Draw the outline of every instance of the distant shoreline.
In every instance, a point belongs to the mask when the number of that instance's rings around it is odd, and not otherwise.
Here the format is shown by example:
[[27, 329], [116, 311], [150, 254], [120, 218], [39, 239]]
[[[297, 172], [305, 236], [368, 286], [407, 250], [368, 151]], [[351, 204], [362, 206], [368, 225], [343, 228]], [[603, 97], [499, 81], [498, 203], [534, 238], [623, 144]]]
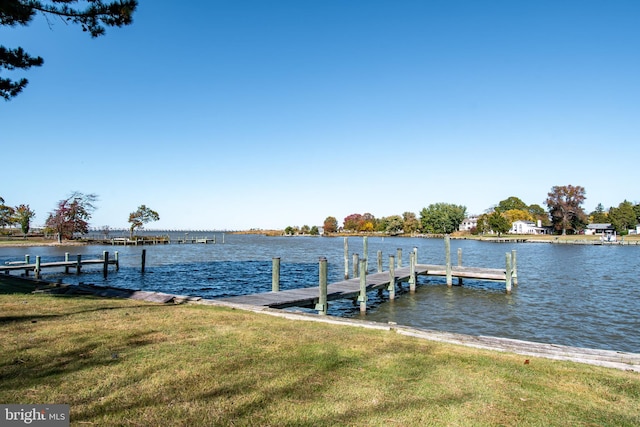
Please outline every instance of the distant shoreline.
[[[452, 240], [474, 240], [495, 243], [537, 243], [570, 244], [613, 245], [640, 245], [640, 235], [618, 236], [616, 241], [606, 241], [595, 235], [504, 235], [499, 237], [495, 235], [487, 236], [474, 235], [456, 232], [451, 235]], [[3, 235], [0, 239], [0, 248], [5, 247], [70, 246], [82, 246], [95, 244], [90, 241], [82, 240], [65, 240], [60, 243], [55, 240], [47, 239], [40, 237], [29, 237], [25, 239], [21, 237], [8, 238]], [[363, 237], [382, 238], [387, 237], [391, 238], [398, 237], [431, 238], [443, 238], [443, 235], [405, 234], [391, 236], [377, 233], [332, 233], [323, 237]], [[249, 230], [243, 231], [226, 232], [226, 234], [239, 234], [273, 236], [284, 236], [283, 231], [277, 230]], [[286, 236], [291, 238], [300, 237], [310, 237], [310, 235], [302, 235]], [[311, 236], [315, 238], [324, 236]]]

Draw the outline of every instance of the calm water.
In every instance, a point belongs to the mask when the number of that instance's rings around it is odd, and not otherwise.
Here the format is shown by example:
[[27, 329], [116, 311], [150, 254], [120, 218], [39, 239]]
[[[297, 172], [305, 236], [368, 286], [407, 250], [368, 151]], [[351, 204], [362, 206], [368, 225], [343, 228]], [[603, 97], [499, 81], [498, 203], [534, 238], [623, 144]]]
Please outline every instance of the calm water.
[[[504, 266], [506, 252], [517, 250], [519, 285], [509, 296], [504, 291], [504, 283], [465, 280], [464, 286], [448, 288], [442, 279], [420, 277], [416, 294], [403, 293], [392, 303], [374, 292], [369, 295], [369, 307], [365, 319], [383, 322], [392, 321], [402, 325], [476, 335], [487, 335], [585, 347], [640, 352], [640, 279], [638, 275], [639, 246], [556, 245], [541, 243], [501, 244], [465, 240], [451, 240], [454, 263], [458, 247], [463, 249], [463, 265], [500, 268]], [[271, 291], [271, 258], [281, 257], [281, 290], [316, 285], [318, 280], [318, 258], [327, 256], [330, 282], [341, 280], [344, 274], [343, 238], [295, 237], [274, 237], [226, 234], [222, 245], [222, 235], [217, 233], [216, 244], [199, 244], [146, 246], [146, 274], [140, 273], [142, 247], [102, 246], [68, 247], [0, 248], [0, 263], [24, 259], [24, 254], [40, 255], [43, 262], [62, 259], [65, 252], [85, 257], [100, 257], [103, 250], [119, 252], [121, 269], [116, 273], [111, 269], [105, 282], [100, 267], [77, 276], [45, 271], [45, 278], [51, 280], [61, 279], [67, 283], [82, 282], [211, 298]], [[404, 265], [408, 264], [409, 252], [417, 246], [419, 263], [444, 264], [444, 242], [440, 239], [369, 237], [368, 242], [370, 271], [376, 268], [377, 251], [381, 249], [386, 271], [389, 256], [402, 248]], [[359, 308], [347, 300], [331, 304], [330, 314], [348, 317], [360, 317]], [[363, 254], [363, 238], [348, 238], [350, 263], [353, 252]], [[191, 233], [203, 237], [207, 233]]]

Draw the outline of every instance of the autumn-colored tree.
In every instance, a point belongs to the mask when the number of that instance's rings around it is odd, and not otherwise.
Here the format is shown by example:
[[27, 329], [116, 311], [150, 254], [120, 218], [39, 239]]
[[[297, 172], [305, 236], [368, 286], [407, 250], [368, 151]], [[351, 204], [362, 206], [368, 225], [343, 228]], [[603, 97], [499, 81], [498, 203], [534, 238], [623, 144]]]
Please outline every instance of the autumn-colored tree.
[[136, 211], [130, 213], [128, 221], [131, 225], [130, 226], [130, 238], [132, 238], [134, 233], [135, 229], [142, 229], [144, 225], [149, 222], [156, 221], [160, 220], [159, 214], [155, 211], [147, 207], [143, 204], [144, 205], [139, 206]]
[[86, 195], [76, 191], [71, 194], [68, 198], [60, 201], [56, 209], [50, 213], [45, 225], [49, 229], [57, 233], [59, 242], [64, 238], [69, 239], [73, 238], [74, 233], [86, 234], [88, 231], [88, 222], [95, 207], [94, 203], [97, 199], [97, 195], [93, 194]]
[[528, 211], [520, 209], [511, 209], [500, 213], [502, 213], [505, 217], [511, 223], [518, 221], [533, 221], [534, 219], [532, 215]]
[[587, 218], [581, 206], [586, 198], [586, 193], [584, 187], [580, 186], [567, 185], [565, 186], [554, 186], [548, 194], [546, 202], [554, 226], [557, 231], [561, 231], [562, 235], [566, 234], [567, 230], [574, 231], [578, 231], [586, 224]]
[[359, 225], [362, 220], [362, 215], [360, 214], [354, 213], [344, 218], [343, 224], [343, 228], [346, 230], [353, 231], [357, 231]]
[[334, 233], [338, 231], [338, 223], [336, 218], [332, 216], [328, 216], [324, 221], [323, 225], [325, 234], [332, 233]]

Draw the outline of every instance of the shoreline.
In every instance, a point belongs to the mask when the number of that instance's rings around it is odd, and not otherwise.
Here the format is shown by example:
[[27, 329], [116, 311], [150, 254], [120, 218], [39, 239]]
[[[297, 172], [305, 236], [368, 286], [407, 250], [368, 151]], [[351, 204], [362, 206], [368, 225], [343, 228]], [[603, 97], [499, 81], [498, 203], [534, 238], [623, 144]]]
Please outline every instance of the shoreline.
[[[318, 322], [363, 328], [383, 330], [417, 338], [500, 352], [506, 352], [534, 357], [568, 361], [640, 373], [640, 354], [622, 351], [568, 346], [558, 344], [537, 342], [491, 336], [471, 335], [399, 325], [393, 322], [386, 323], [333, 316], [325, 316], [294, 310], [275, 309], [266, 307], [224, 302], [214, 299], [209, 299], [151, 291], [139, 291], [128, 289], [87, 284], [79, 285], [51, 282], [46, 280], [11, 276], [3, 282], [9, 286], [21, 288], [28, 286], [35, 288], [30, 292], [23, 290], [27, 294], [42, 293], [72, 296], [90, 295], [101, 298], [117, 298], [138, 300], [163, 304], [192, 304], [225, 307], [294, 320]], [[0, 275], [0, 285], [4, 278]]]

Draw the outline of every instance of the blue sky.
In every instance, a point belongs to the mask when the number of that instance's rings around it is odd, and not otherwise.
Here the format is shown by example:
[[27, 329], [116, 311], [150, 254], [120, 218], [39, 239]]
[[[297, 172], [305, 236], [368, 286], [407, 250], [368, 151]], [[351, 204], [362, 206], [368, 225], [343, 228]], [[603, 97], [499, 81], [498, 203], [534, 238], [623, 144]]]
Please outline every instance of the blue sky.
[[128, 214], [143, 203], [159, 212], [161, 219], [146, 228], [211, 229], [283, 228], [289, 225], [321, 225], [328, 215], [342, 221], [348, 214], [369, 212], [378, 217], [418, 211], [436, 202], [466, 205], [468, 213], [481, 213], [511, 195], [541, 206], [554, 185], [582, 185], [586, 190], [585, 210], [616, 205], [626, 199], [638, 203], [640, 118], [640, 1], [380, 1], [158, 1], [141, 0], [132, 26], [107, 30], [107, 35], [93, 40], [79, 28], [55, 19], [35, 19], [28, 27], [0, 28], [0, 39], [6, 47], [21, 47], [45, 60], [43, 67], [2, 76], [26, 76], [31, 84], [11, 102], [0, 102], [0, 194], [8, 205], [28, 204], [37, 214], [34, 224], [42, 224], [58, 202], [75, 190], [100, 196], [91, 226], [127, 227]]

